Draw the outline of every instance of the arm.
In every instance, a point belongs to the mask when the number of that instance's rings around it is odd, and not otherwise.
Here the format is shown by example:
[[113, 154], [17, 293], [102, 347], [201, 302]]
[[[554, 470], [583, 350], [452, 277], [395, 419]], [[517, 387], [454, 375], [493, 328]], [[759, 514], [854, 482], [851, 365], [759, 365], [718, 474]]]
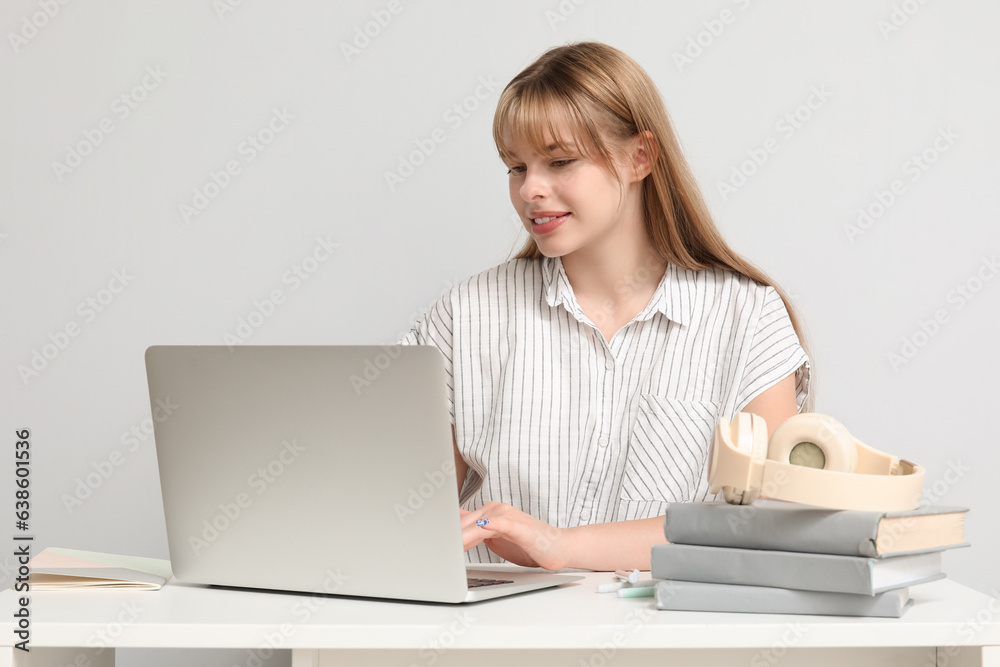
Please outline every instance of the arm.
[[565, 529], [568, 550], [572, 555], [563, 566], [601, 571], [611, 571], [619, 569], [650, 570], [651, 546], [655, 544], [667, 544], [664, 534], [664, 516], [659, 516], [647, 519], [587, 525]]
[[461, 497], [461, 494], [465, 478], [466, 478], [468, 466], [461, 454], [458, 448], [456, 431], [454, 425], [452, 425], [453, 441], [455, 466], [458, 489], [459, 497]]
[[[638, 520], [586, 525], [562, 529], [551, 526], [506, 504], [488, 503], [474, 512], [463, 512], [462, 521], [466, 550], [485, 540], [491, 551], [514, 563], [551, 569], [578, 568], [602, 571], [621, 569], [649, 570], [652, 544], [666, 544], [663, 529], [664, 516]], [[760, 415], [767, 422], [769, 435], [783, 421], [798, 412], [795, 396], [795, 377], [792, 373], [751, 400], [743, 410]], [[488, 519], [486, 526], [476, 526], [477, 519]]]
[[[484, 541], [491, 551], [512, 563], [554, 570], [565, 568], [577, 568], [601, 571], [612, 571], [618, 569], [649, 569], [652, 544], [666, 544], [663, 531], [663, 516], [639, 520], [593, 524], [568, 528], [554, 527], [507, 504], [490, 502], [474, 512], [462, 512], [462, 524], [466, 551]], [[489, 521], [480, 527], [475, 522], [481, 518]]]
[[790, 417], [798, 413], [795, 390], [795, 373], [793, 372], [755, 397], [741, 411], [760, 415], [767, 424], [769, 437], [780, 424]]

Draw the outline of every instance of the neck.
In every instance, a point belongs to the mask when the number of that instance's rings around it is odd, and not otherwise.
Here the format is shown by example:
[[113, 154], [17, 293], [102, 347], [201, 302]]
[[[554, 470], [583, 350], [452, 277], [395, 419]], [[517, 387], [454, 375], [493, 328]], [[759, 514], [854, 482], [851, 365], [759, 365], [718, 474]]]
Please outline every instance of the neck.
[[563, 256], [562, 264], [578, 301], [616, 306], [625, 306], [638, 302], [645, 306], [665, 273], [666, 265], [653, 250], [644, 227], [641, 214], [637, 211], [623, 219], [620, 227], [600, 243], [594, 243]]

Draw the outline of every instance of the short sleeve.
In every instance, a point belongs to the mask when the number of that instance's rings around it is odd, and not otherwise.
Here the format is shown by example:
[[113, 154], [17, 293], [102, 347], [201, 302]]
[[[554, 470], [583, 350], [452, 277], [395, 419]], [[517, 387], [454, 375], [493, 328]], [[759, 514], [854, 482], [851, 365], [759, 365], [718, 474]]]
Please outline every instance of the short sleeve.
[[447, 293], [433, 303], [430, 309], [416, 320], [410, 330], [397, 340], [396, 344], [403, 345], [432, 345], [438, 348], [444, 357], [447, 386], [447, 394], [451, 423], [455, 426], [453, 352], [453, 314], [451, 306], [450, 294]]
[[795, 387], [797, 408], [801, 411], [808, 396], [810, 380], [810, 362], [799, 340], [780, 295], [771, 287], [766, 287], [760, 315], [753, 332], [746, 364], [738, 393], [737, 410], [742, 410], [752, 399], [790, 374], [795, 373]]

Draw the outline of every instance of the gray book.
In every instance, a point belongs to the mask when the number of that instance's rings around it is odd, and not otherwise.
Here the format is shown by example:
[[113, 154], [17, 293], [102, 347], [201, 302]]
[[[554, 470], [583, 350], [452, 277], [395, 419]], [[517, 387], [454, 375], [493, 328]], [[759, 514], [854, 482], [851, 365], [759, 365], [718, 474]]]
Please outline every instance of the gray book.
[[826, 509], [772, 500], [759, 500], [745, 507], [721, 502], [673, 503], [667, 507], [663, 531], [668, 542], [681, 544], [834, 554], [874, 558], [891, 557], [968, 546], [964, 536], [964, 520], [968, 507], [926, 506], [903, 512], [874, 512]]
[[941, 566], [941, 552], [931, 552], [885, 559], [823, 554], [672, 544], [659, 544], [652, 547], [651, 560], [651, 576], [656, 579], [665, 579], [849, 593], [872, 595], [885, 591], [944, 578]]
[[899, 618], [912, 603], [907, 587], [889, 590], [873, 596], [847, 593], [808, 591], [771, 587], [666, 580], [658, 582], [655, 588], [655, 597], [657, 608], [663, 610], [788, 614], [831, 615]]

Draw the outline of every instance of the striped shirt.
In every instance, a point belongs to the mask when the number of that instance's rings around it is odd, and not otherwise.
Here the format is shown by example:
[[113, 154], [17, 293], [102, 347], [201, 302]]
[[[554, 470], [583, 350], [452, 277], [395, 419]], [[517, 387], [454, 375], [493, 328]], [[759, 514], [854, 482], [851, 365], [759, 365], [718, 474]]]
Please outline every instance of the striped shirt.
[[[459, 449], [469, 467], [460, 498], [462, 507], [473, 510], [489, 500], [507, 503], [550, 524], [561, 527], [662, 516], [668, 502], [704, 501], [708, 496], [707, 465], [712, 430], [719, 417], [730, 419], [756, 396], [791, 373], [796, 373], [796, 399], [800, 410], [809, 390], [809, 361], [798, 340], [779, 294], [742, 275], [721, 269], [685, 270], [669, 264], [648, 305], [607, 341], [576, 300], [560, 258], [514, 259], [467, 279], [447, 290], [397, 343], [435, 345], [444, 355], [448, 381], [447, 394]], [[469, 562], [501, 562], [482, 544], [466, 553]]]

